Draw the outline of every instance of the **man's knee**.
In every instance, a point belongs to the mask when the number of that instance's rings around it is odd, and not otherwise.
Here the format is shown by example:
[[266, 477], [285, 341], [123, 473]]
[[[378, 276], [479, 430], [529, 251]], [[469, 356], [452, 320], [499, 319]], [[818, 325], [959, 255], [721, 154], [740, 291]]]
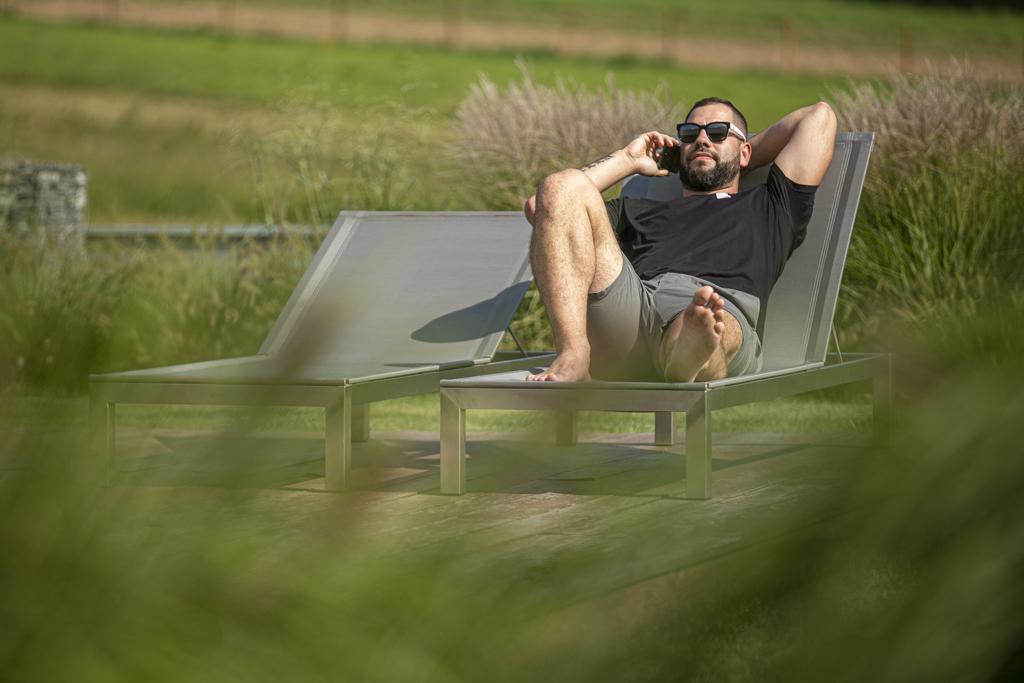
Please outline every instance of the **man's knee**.
[[556, 246], [560, 249], [566, 248], [563, 239], [568, 239], [572, 249], [586, 249], [586, 261], [593, 257], [593, 275], [590, 291], [600, 291], [613, 281], [621, 269], [622, 254], [609, 219], [601, 193], [589, 178], [581, 171], [571, 169], [550, 175], [541, 182], [536, 195], [536, 212], [533, 222], [533, 238], [530, 251], [536, 256]]
[[590, 179], [581, 171], [574, 169], [568, 169], [547, 176], [539, 185], [536, 195], [536, 207], [538, 211], [548, 211], [570, 204], [585, 206], [596, 199], [600, 201], [600, 193]]

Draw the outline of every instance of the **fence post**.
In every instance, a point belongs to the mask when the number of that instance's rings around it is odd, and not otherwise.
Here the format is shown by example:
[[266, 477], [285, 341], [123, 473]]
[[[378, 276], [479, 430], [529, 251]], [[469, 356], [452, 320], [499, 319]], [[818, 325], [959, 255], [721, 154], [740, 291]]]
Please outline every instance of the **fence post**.
[[671, 8], [666, 8], [663, 12], [662, 18], [661, 45], [661, 51], [662, 59], [669, 62], [675, 61], [675, 44], [677, 29], [676, 12]]
[[915, 43], [913, 30], [907, 26], [902, 26], [900, 30], [900, 69], [904, 72], [912, 72], [914, 69], [915, 55]]
[[459, 0], [444, 0], [443, 15], [443, 24], [444, 44], [448, 47], [452, 48], [457, 46], [460, 40], [461, 6]]
[[334, 40], [347, 40], [349, 36], [349, 0], [331, 0], [331, 35]]
[[235, 21], [236, 5], [235, 0], [220, 0], [219, 23], [221, 31], [225, 33], [229, 33], [234, 29]]
[[69, 164], [2, 161], [0, 165], [0, 232], [37, 239], [45, 243], [52, 239], [56, 244], [77, 247], [83, 243], [88, 178], [83, 167]]
[[793, 69], [795, 65], [795, 30], [794, 23], [791, 17], [787, 16], [783, 16], [780, 20], [779, 26], [780, 34], [780, 69], [784, 71], [789, 71]]
[[575, 49], [576, 37], [581, 24], [579, 9], [574, 2], [564, 5], [562, 16], [562, 22], [563, 28], [561, 40], [557, 46], [556, 52], [562, 54], [571, 54]]

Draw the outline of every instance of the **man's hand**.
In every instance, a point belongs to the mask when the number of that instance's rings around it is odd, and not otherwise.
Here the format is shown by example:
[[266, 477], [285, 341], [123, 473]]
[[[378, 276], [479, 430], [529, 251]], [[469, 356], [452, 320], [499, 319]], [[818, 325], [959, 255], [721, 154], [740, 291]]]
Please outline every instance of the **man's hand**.
[[678, 139], [653, 131], [639, 136], [623, 148], [591, 163], [580, 169], [595, 185], [602, 192], [629, 176], [637, 173], [648, 176], [661, 176], [668, 175], [667, 171], [657, 168], [660, 157], [658, 150], [663, 147], [678, 146]]
[[674, 137], [666, 135], [656, 131], [652, 131], [639, 136], [627, 145], [624, 149], [626, 156], [633, 161], [634, 172], [647, 176], [654, 176], [659, 177], [669, 175], [668, 171], [657, 167], [661, 157], [661, 148], [679, 147], [679, 141]]

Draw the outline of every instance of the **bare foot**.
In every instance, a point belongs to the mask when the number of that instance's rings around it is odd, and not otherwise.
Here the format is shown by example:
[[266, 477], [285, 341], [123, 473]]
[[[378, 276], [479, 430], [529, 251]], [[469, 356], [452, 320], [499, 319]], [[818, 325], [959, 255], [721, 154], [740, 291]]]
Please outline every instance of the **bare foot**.
[[674, 338], [669, 338], [669, 347], [664, 355], [665, 378], [671, 381], [692, 382], [705, 366], [712, 355], [722, 342], [723, 333], [725, 329], [724, 316], [724, 302], [710, 286], [704, 286], [695, 293], [692, 301], [671, 325], [676, 327]]
[[558, 354], [549, 368], [537, 374], [527, 376], [526, 381], [586, 381], [590, 380], [589, 369], [589, 357], [585, 354], [566, 351]]

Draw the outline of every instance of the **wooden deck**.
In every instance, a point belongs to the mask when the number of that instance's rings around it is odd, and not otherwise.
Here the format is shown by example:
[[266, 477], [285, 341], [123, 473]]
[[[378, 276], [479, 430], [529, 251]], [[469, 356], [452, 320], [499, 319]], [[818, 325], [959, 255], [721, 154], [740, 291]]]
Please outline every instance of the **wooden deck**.
[[450, 548], [463, 573], [499, 582], [523, 581], [524, 565], [542, 573], [568, 553], [591, 560], [571, 581], [536, 582], [522, 608], [550, 615], [589, 614], [592, 605], [604, 610], [643, 603], [656, 610], [662, 589], [678, 594], [682, 577], [713, 576], [721, 561], [742, 561], [745, 554], [819, 523], [827, 513], [813, 503], [826, 499], [864, 454], [865, 434], [715, 434], [714, 497], [711, 501], [684, 500], [683, 446], [653, 447], [651, 435], [582, 434], [580, 444], [568, 448], [516, 438], [508, 434], [469, 434], [469, 493], [458, 498], [438, 495], [438, 436], [428, 433], [374, 433], [372, 441], [354, 445], [355, 490], [342, 495], [322, 491], [322, 439], [313, 434], [238, 434], [120, 431], [118, 489], [139, 497], [157, 497], [162, 501], [145, 523], [173, 529], [176, 510], [204, 507], [223, 515], [232, 513], [223, 492], [240, 489], [247, 494], [238, 515], [258, 514], [267, 545], [281, 552], [319, 532], [345, 537], [345, 550], [360, 560], [401, 562], [410, 552], [439, 547]]

